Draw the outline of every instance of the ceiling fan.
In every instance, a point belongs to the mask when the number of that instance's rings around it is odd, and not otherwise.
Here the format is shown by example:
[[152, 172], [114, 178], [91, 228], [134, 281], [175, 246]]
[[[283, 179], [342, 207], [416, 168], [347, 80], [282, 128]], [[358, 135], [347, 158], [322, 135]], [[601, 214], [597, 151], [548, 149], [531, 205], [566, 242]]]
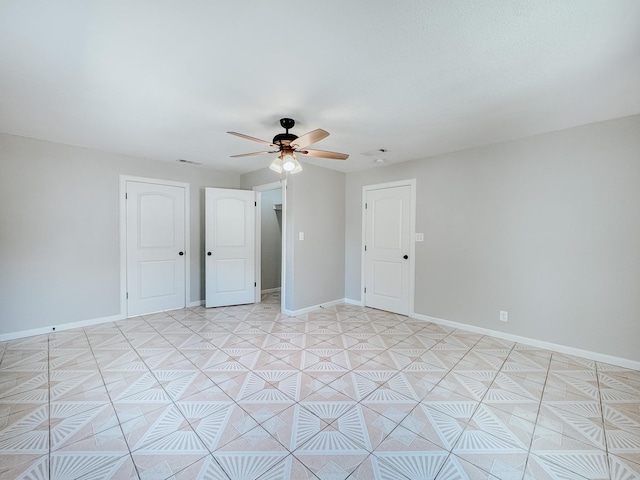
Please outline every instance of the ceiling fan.
[[348, 158], [348, 154], [306, 148], [309, 146], [329, 136], [328, 132], [322, 129], [317, 129], [307, 133], [299, 137], [289, 131], [295, 124], [295, 120], [288, 118], [282, 118], [279, 123], [286, 131], [275, 136], [271, 142], [263, 140], [236, 132], [226, 132], [228, 133], [243, 138], [267, 145], [275, 149], [274, 150], [255, 152], [230, 156], [234, 158], [265, 154], [270, 154], [279, 153], [279, 156], [271, 163], [270, 168], [279, 173], [285, 172], [292, 173], [298, 173], [302, 168], [296, 157], [296, 153], [325, 159], [344, 160]]

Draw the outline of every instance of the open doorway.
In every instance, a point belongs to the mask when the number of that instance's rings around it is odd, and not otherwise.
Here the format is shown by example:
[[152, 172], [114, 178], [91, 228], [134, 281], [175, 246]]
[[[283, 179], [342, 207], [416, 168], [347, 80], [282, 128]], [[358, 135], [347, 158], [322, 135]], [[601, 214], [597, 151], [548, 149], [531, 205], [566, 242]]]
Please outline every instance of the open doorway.
[[283, 181], [252, 187], [256, 192], [256, 201], [257, 205], [256, 216], [256, 300], [265, 303], [279, 304], [284, 309], [285, 277], [284, 264], [283, 260], [285, 249], [283, 232], [285, 232], [285, 203], [286, 187]]
[[282, 190], [278, 189], [261, 192], [261, 210], [260, 214], [261, 228], [261, 263], [260, 267], [261, 283], [261, 301], [269, 303], [279, 303], [281, 289], [282, 263]]

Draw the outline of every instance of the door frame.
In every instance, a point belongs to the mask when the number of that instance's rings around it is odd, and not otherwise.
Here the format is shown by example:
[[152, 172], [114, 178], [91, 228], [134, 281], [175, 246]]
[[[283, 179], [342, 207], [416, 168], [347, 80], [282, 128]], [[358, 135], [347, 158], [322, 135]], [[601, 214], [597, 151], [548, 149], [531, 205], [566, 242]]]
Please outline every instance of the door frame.
[[255, 255], [256, 264], [255, 268], [256, 282], [256, 304], [261, 300], [261, 200], [262, 192], [279, 189], [281, 189], [282, 194], [281, 198], [282, 204], [282, 222], [281, 241], [282, 245], [281, 258], [281, 288], [280, 292], [281, 300], [281, 311], [285, 312], [286, 273], [286, 231], [286, 227], [287, 223], [286, 218], [286, 201], [287, 179], [285, 178], [275, 182], [254, 186], [252, 188], [256, 193], [256, 212], [255, 219], [256, 223], [255, 230], [255, 246], [256, 250]]
[[364, 289], [366, 274], [365, 254], [366, 236], [366, 215], [365, 204], [367, 201], [367, 192], [374, 190], [406, 186], [410, 186], [410, 219], [409, 246], [410, 250], [409, 257], [409, 282], [408, 315], [414, 315], [415, 299], [415, 258], [416, 204], [416, 178], [410, 179], [363, 186], [361, 211], [362, 215], [361, 222], [362, 229], [361, 234], [361, 290], [362, 306], [366, 306], [366, 299]]
[[[120, 174], [120, 188], [119, 192], [120, 202], [120, 315], [128, 319], [127, 287], [127, 223], [126, 192], [127, 182], [147, 183], [157, 185], [180, 187], [185, 188], [185, 201], [184, 205], [185, 211], [185, 281], [184, 289], [185, 293], [185, 307], [196, 306], [191, 304], [189, 297], [190, 291], [190, 260], [191, 256], [190, 229], [190, 185], [189, 183]], [[199, 301], [196, 305], [200, 305]]]

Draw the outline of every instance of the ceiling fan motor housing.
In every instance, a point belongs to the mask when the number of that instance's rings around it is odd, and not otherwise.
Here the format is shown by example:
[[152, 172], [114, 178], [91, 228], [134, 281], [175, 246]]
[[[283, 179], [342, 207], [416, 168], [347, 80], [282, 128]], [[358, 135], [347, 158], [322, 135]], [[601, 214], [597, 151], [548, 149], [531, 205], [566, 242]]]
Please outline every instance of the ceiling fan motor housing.
[[284, 133], [280, 133], [282, 134], [277, 134], [273, 139], [273, 144], [276, 145], [281, 146], [285, 146], [290, 145], [291, 142], [298, 138], [298, 136], [294, 134]]

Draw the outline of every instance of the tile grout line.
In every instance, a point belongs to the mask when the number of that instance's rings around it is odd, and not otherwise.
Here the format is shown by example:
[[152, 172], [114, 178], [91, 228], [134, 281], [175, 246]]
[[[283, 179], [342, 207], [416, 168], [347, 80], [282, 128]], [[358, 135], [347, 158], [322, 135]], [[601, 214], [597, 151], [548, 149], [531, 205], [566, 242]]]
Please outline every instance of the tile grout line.
[[[95, 361], [106, 393], [109, 399], [109, 402], [116, 416], [121, 434], [126, 446], [127, 446], [128, 456], [133, 466], [137, 476], [140, 478], [140, 473], [136, 464], [133, 460], [131, 450], [122, 426], [120, 419], [117, 414], [111, 393], [107, 387], [106, 384], [103, 373], [88, 335], [84, 327], [83, 331], [87, 340], [90, 350]], [[117, 328], [120, 334], [131, 346], [135, 351], [135, 347], [133, 347], [122, 333], [116, 322], [113, 322], [114, 327]]]
[[[209, 452], [204, 458], [211, 455], [213, 462], [214, 460], [227, 477], [228, 474], [222, 465], [215, 456], [215, 452], [223, 448], [224, 446], [237, 440], [238, 437], [229, 440], [226, 444], [220, 445], [216, 445], [217, 449], [213, 451], [211, 450], [205, 441], [191, 425], [191, 424], [184, 414], [182, 410], [176, 403], [173, 397], [168, 393], [163, 385], [146, 362], [141, 358], [162, 389], [167, 395], [171, 402], [193, 431], [198, 438]], [[203, 337], [182, 322], [168, 313], [168, 314], [176, 324], [182, 325], [188, 329], [193, 333], [214, 346], [219, 352], [223, 349], [213, 344], [210, 339]], [[251, 418], [255, 421], [258, 426], [263, 425], [253, 418], [253, 416], [240, 405], [233, 398], [229, 397], [229, 400]], [[173, 348], [177, 349], [177, 347], [170, 342], [156, 327], [149, 323], [147, 319], [143, 318], [143, 320], [160, 336], [171, 344]], [[186, 359], [196, 368], [198, 372], [206, 376], [210, 379], [213, 384], [221, 388], [216, 382], [211, 379], [189, 358], [185, 356]], [[198, 459], [193, 463], [183, 468], [179, 471], [174, 473], [174, 475], [180, 473], [201, 460], [203, 459]], [[192, 312], [206, 321], [212, 321], [212, 319], [208, 319], [196, 312]], [[231, 335], [235, 335], [234, 332], [227, 330]], [[273, 439], [281, 444], [278, 439]], [[287, 447], [283, 446], [283, 447], [288, 451]], [[253, 369], [249, 369], [250, 373]]]
[[[483, 403], [484, 399], [488, 393], [491, 387], [495, 382], [498, 376], [508, 359], [511, 352], [513, 352], [517, 342], [514, 342], [509, 351], [509, 353], [504, 359], [501, 365], [492, 381], [480, 400], [479, 399], [478, 404], [471, 415], [462, 432], [460, 436], [452, 447], [450, 451], [450, 456], [452, 455], [457, 458], [459, 458], [452, 452], [456, 447], [460, 441], [461, 437], [476, 413], [480, 407]], [[526, 465], [528, 461], [530, 451], [527, 451], [527, 457], [524, 468], [523, 473], [523, 477], [526, 473]], [[491, 472], [487, 471], [483, 468], [479, 466], [475, 466], [479, 469], [491, 475]], [[471, 351], [473, 347], [471, 347], [468, 351], [462, 358], [460, 361], [465, 358], [467, 354]], [[481, 339], [487, 335], [483, 335], [474, 345], [474, 347], [479, 343]], [[487, 432], [486, 433], [493, 436], [491, 433]], [[452, 371], [455, 366], [450, 370]], [[444, 463], [442, 467], [444, 469]], [[475, 399], [472, 400], [476, 401]]]
[[[258, 376], [267, 383], [271, 383], [270, 376], [261, 376], [260, 374], [270, 371], [271, 362], [282, 362], [292, 367], [291, 373], [286, 368], [287, 378], [294, 376], [309, 375], [311, 367], [319, 364], [320, 360], [308, 365], [303, 358], [296, 359], [289, 355], [274, 355], [264, 348], [266, 340], [269, 336], [273, 336], [273, 331], [265, 331], [263, 335], [252, 337], [250, 322], [251, 314], [243, 310], [234, 315], [230, 309], [224, 309], [230, 313], [229, 317], [222, 320], [223, 324], [222, 328], [230, 335], [225, 334], [226, 342], [233, 338], [238, 339], [232, 343], [239, 346], [235, 348], [245, 348], [240, 346], [243, 343], [252, 344], [251, 349], [255, 349], [257, 353], [251, 364], [245, 362], [241, 363], [248, 373], [235, 376], [244, 385], [249, 374]], [[151, 319], [144, 318], [143, 316], [138, 317], [142, 324], [149, 328], [157, 338], [161, 338], [165, 342], [167, 342], [167, 348], [174, 352], [180, 353], [189, 364], [195, 368], [194, 372], [204, 375], [211, 380], [212, 384], [220, 387], [218, 383], [210, 378], [208, 373], [201, 370], [196, 363], [197, 360], [201, 355], [196, 356], [184, 354], [179, 346], [187, 340], [183, 341], [181, 336], [171, 337], [171, 330], [175, 326], [180, 325], [188, 330], [189, 334], [197, 336], [201, 341], [209, 343], [214, 347], [216, 352], [223, 352], [225, 349], [225, 344], [215, 344], [216, 340], [215, 334], [206, 338], [196, 330], [197, 326], [195, 323], [189, 324], [186, 317], [191, 314], [196, 315], [206, 322], [214, 323], [215, 320], [204, 315], [201, 310], [195, 311], [190, 309], [186, 309], [182, 312], [176, 312], [174, 316], [166, 311], [167, 321], [164, 325], [160, 323], [154, 324]], [[532, 447], [535, 440], [535, 432], [538, 427], [543, 428], [539, 423], [541, 418], [542, 413], [543, 400], [546, 392], [553, 394], [548, 401], [552, 402], [554, 398], [567, 402], [576, 396], [573, 393], [571, 397], [563, 396], [559, 397], [555, 390], [556, 384], [550, 380], [561, 377], [562, 372], [570, 370], [571, 365], [578, 375], [581, 363], [572, 362], [570, 358], [566, 358], [560, 353], [551, 351], [546, 358], [546, 370], [544, 376], [544, 380], [538, 384], [538, 382], [542, 375], [535, 374], [536, 383], [541, 388], [535, 412], [535, 420], [533, 423], [533, 430], [527, 451], [523, 475], [525, 475], [529, 466], [529, 462], [536, 459], [540, 461], [539, 457], [532, 453]], [[396, 318], [398, 325], [392, 325], [390, 318], [379, 317], [374, 318], [368, 318], [367, 323], [353, 323], [353, 327], [349, 331], [357, 329], [359, 325], [371, 325], [371, 336], [379, 337], [383, 340], [384, 347], [381, 351], [391, 356], [387, 358], [395, 364], [389, 367], [389, 371], [393, 371], [397, 374], [405, 374], [414, 373], [410, 370], [411, 362], [403, 366], [397, 362], [393, 352], [399, 350], [403, 350], [403, 342], [407, 341], [418, 332], [406, 333], [397, 327], [408, 320]], [[57, 339], [55, 334], [47, 334], [46, 340], [47, 378], [47, 409], [48, 419], [47, 419], [49, 438], [48, 439], [48, 451], [47, 458], [49, 467], [48, 476], [53, 477], [53, 472], [51, 468], [52, 448], [52, 419], [51, 421], [53, 399], [51, 382], [55, 378], [56, 381], [65, 379], [57, 374], [58, 365], [62, 365], [61, 361], [61, 357], [64, 353], [66, 338]], [[349, 374], [357, 376], [361, 376], [357, 369], [368, 366], [374, 371], [386, 371], [384, 367], [385, 363], [376, 362], [376, 360], [380, 360], [378, 356], [373, 356], [365, 355], [361, 358], [365, 361], [353, 368], [351, 361], [353, 360], [346, 354], [351, 351], [343, 341], [342, 347], [338, 346], [328, 349], [338, 351], [340, 355], [345, 355], [346, 364], [341, 366], [342, 357], [335, 357], [331, 356], [329, 361], [332, 365], [336, 365], [341, 374], [336, 376], [328, 383], [322, 382], [322, 388], [327, 387], [336, 392], [341, 393], [333, 383], [339, 379], [344, 378]], [[296, 336], [305, 335], [319, 335], [323, 338], [316, 338], [316, 343], [307, 346], [306, 341], [290, 352], [298, 352], [303, 353], [314, 349], [315, 346], [325, 345], [329, 340], [348, 337], [347, 333], [342, 328], [339, 332], [329, 334], [331, 323], [340, 322], [337, 309], [331, 312], [335, 317], [334, 321], [318, 319], [314, 319], [310, 314], [298, 317], [301, 321], [297, 322], [292, 321], [291, 325], [298, 325], [305, 322], [308, 323], [315, 321], [316, 326], [314, 331], [306, 334], [306, 330], [295, 333]], [[169, 392], [164, 384], [159, 379], [158, 375], [141, 355], [138, 348], [134, 346], [132, 342], [136, 341], [135, 330], [125, 332], [125, 328], [122, 322], [113, 322], [113, 325], [121, 336], [123, 341], [134, 351], [136, 356], [141, 363], [145, 365], [146, 371], [152, 376], [169, 399], [171, 405], [178, 409], [180, 415], [189, 425], [191, 430], [195, 431], [180, 408], [177, 405], [177, 401]], [[413, 408], [410, 412], [403, 416], [399, 422], [395, 419], [387, 417], [375, 411], [378, 416], [386, 418], [394, 424], [393, 429], [383, 435], [380, 443], [372, 444], [369, 449], [365, 445], [361, 445], [367, 453], [366, 458], [351, 471], [354, 476], [363, 466], [367, 462], [371, 463], [374, 459], [378, 450], [378, 446], [389, 439], [402, 423], [420, 404], [425, 398], [422, 393], [418, 393], [415, 389], [413, 381], [404, 376], [416, 398], [423, 397], [419, 400], [415, 400], [411, 398]], [[245, 410], [239, 402], [239, 398], [229, 397], [232, 403], [243, 412], [243, 414], [252, 419], [260, 428], [264, 428], [272, 439], [280, 445], [288, 454], [259, 475], [263, 475], [268, 471], [270, 471], [290, 456], [302, 465], [312, 475], [314, 475], [309, 466], [300, 461], [295, 455], [291, 445], [285, 445], [281, 439], [268, 429], [266, 422], [281, 413], [276, 413], [272, 415], [267, 419], [252, 416], [251, 410]], [[593, 370], [596, 376], [596, 380], [595, 385], [598, 391], [598, 404], [600, 408], [600, 421], [602, 421], [602, 425], [604, 436], [604, 449], [596, 448], [594, 450], [600, 450], [600, 454], [605, 454], [607, 464], [602, 464], [603, 470], [606, 468], [611, 476], [612, 465], [609, 450], [609, 440], [606, 435], [604, 404], [605, 392], [601, 390], [607, 386], [601, 382], [599, 364], [595, 361]], [[493, 338], [487, 335], [478, 336], [478, 339], [467, 344], [467, 341], [461, 342], [465, 346], [460, 348], [460, 352], [464, 350], [464, 354], [455, 361], [450, 368], [444, 368], [437, 383], [428, 382], [429, 388], [428, 392], [431, 392], [437, 387], [449, 390], [443, 383], [446, 376], [451, 374], [466, 358], [470, 362], [474, 361], [468, 355], [481, 343], [483, 338]], [[491, 368], [491, 370], [495, 370], [495, 374], [482, 394], [480, 400], [469, 399], [477, 403], [471, 414], [471, 418], [476, 414], [480, 405], [487, 405], [483, 403], [487, 400], [488, 393], [497, 383], [498, 377], [505, 367], [506, 364], [513, 353], [517, 351], [518, 343], [513, 343], [497, 369]], [[405, 391], [398, 386], [390, 383], [394, 377], [390, 377], [386, 379], [385, 384], [379, 384], [373, 390], [369, 391], [361, 398], [359, 397], [353, 398], [349, 402], [361, 409], [368, 408], [365, 402], [381, 389], [386, 388], [391, 390], [390, 394], [405, 396]], [[106, 388], [105, 378], [103, 370], [97, 360], [98, 351], [94, 349], [95, 342], [90, 341], [90, 334], [89, 329], [83, 328], [82, 331], [89, 347], [93, 360], [96, 364], [101, 379], [112, 407], [114, 401], [110, 390]], [[302, 389], [297, 393], [295, 398], [290, 398], [288, 390], [281, 390], [282, 394], [289, 398], [290, 406], [286, 408], [291, 408], [297, 406], [304, 409], [304, 403], [318, 387], [314, 387], [302, 398]], [[456, 339], [456, 330], [450, 330], [444, 337], [437, 339], [426, 336], [435, 342], [428, 346], [424, 343], [424, 348], [425, 352], [432, 351], [435, 346], [442, 343], [446, 343], [446, 339]], [[455, 444], [450, 448], [443, 449], [448, 453], [433, 476], [440, 475], [443, 470], [452, 457]], [[0, 368], [3, 360], [7, 359], [8, 351], [7, 344], [4, 344], [0, 353]], [[556, 468], [561, 468], [571, 472], [570, 468], [561, 463], [557, 459], [550, 462]], [[201, 459], [184, 466], [180, 466], [180, 469], [175, 471], [174, 475], [184, 471], [203, 459]], [[571, 434], [567, 434], [568, 439], [574, 440], [579, 443], [584, 443], [575, 431]], [[223, 445], [216, 445], [216, 450], [206, 449], [210, 452], [203, 458], [210, 457], [215, 451], [235, 440], [230, 440]], [[321, 432], [339, 420], [343, 414], [342, 414], [333, 422], [328, 423], [322, 427], [318, 433]], [[481, 368], [481, 363], [471, 363], [468, 369], [472, 372], [474, 368]], [[472, 461], [469, 465], [486, 472], [486, 466], [481, 467]], [[172, 360], [169, 369], [173, 366], [182, 364], [182, 360]], [[215, 462], [221, 470], [226, 472], [219, 461], [214, 457], [210, 460]], [[580, 382], [574, 385], [581, 391], [587, 387]], [[421, 430], [416, 436], [430, 442]], [[340, 430], [349, 439], [359, 445], [361, 443]], [[124, 434], [122, 424], [118, 418], [118, 425], [123, 436]], [[385, 337], [385, 333], [392, 329], [397, 332]], [[139, 475], [137, 462], [133, 462], [136, 474]], [[368, 429], [371, 429], [371, 425], [365, 418], [364, 423]], [[60, 344], [60, 351], [52, 352], [55, 350], [54, 345]], [[358, 390], [354, 383], [354, 390], [353, 395], [358, 395]], [[127, 443], [127, 450], [131, 459], [131, 449]], [[238, 395], [242, 394], [244, 388], [241, 384]], [[76, 344], [71, 344], [67, 347], [71, 349], [76, 348]], [[526, 382], [529, 377], [525, 375], [520, 379]], [[238, 327], [233, 327], [232, 320], [238, 323]], [[585, 365], [584, 370], [591, 370], [591, 366]], [[539, 358], [534, 362], [538, 363], [544, 356], [538, 356]], [[475, 379], [473, 375], [466, 377], [463, 373], [462, 375], [469, 379]], [[567, 389], [575, 383], [568, 382]], [[498, 363], [491, 360], [488, 362], [492, 365]], [[419, 330], [426, 332], [428, 327], [425, 327]], [[210, 353], [209, 349], [204, 351], [203, 355]], [[615, 391], [619, 388], [623, 391], [621, 387], [614, 385]], [[503, 410], [497, 408], [505, 413], [510, 413], [507, 409]], [[584, 373], [582, 376], [577, 375], [577, 379], [584, 378]], [[288, 322], [284, 321], [281, 326], [286, 326]], [[183, 376], [189, 375], [190, 370], [183, 374]], [[235, 437], [237, 439], [242, 437], [242, 431], [239, 436]], [[262, 354], [268, 355], [262, 360]], [[502, 355], [496, 355], [496, 359], [502, 357]], [[462, 336], [466, 333], [472, 333], [461, 331]], [[369, 314], [362, 312], [365, 316], [369, 317]], [[276, 319], [270, 321], [281, 323]], [[522, 369], [523, 372], [534, 371]], [[252, 451], [257, 452], [259, 449], [254, 448]], [[562, 406], [566, 407], [570, 406], [563, 403]], [[467, 428], [469, 422], [466, 423], [464, 428]], [[182, 313], [186, 314], [181, 320]], [[144, 341], [140, 348], [144, 348]], [[411, 343], [407, 343], [407, 347], [411, 346]], [[280, 366], [272, 368], [278, 370]], [[468, 395], [462, 393], [463, 398]], [[198, 438], [200, 438], [199, 434], [195, 432]], [[203, 439], [200, 440], [207, 446]], [[320, 420], [324, 417], [316, 417]], [[455, 443], [459, 443], [459, 437]], [[127, 337], [130, 333], [132, 338]], [[311, 375], [312, 379], [317, 376]], [[192, 313], [187, 315], [187, 311]], [[247, 325], [245, 329], [243, 323]], [[316, 332], [321, 329], [321, 333]], [[153, 344], [151, 346], [147, 348], [153, 348]], [[452, 357], [447, 362], [452, 361]], [[299, 384], [297, 388], [302, 388]], [[545, 459], [545, 464], [549, 461]], [[277, 335], [273, 338], [279, 338]], [[407, 348], [409, 351], [413, 348]], [[441, 352], [446, 353], [444, 349]], [[58, 355], [54, 358], [52, 355]], [[301, 379], [296, 381], [300, 383]], [[520, 390], [514, 390], [515, 393]], [[190, 392], [188, 396], [193, 395]], [[310, 413], [315, 415], [314, 411]], [[311, 440], [307, 439], [305, 443]], [[550, 376], [553, 372], [554, 376]], [[392, 403], [390, 399], [388, 403]], [[372, 441], [374, 437], [370, 437]], [[388, 464], [385, 468], [389, 468]], [[533, 407], [531, 410], [533, 414]]]
[[536, 431], [538, 426], [538, 422], [542, 405], [547, 382], [553, 357], [553, 353], [552, 352], [548, 359], [547, 366], [544, 384], [541, 392], [537, 410], [536, 417], [534, 424], [534, 429], [531, 437], [527, 459], [525, 463], [525, 473], [532, 455], [536, 456], [531, 451], [531, 449], [535, 440]]
[[603, 403], [599, 372], [598, 366], [598, 362], [594, 362], [595, 367], [596, 385], [597, 383], [599, 401], [601, 418], [602, 420], [602, 428], [604, 445], [609, 476], [611, 476], [612, 469], [611, 462], [611, 458], [609, 452], [609, 439], [607, 433], [607, 426], [605, 422], [604, 413], [604, 407]]

